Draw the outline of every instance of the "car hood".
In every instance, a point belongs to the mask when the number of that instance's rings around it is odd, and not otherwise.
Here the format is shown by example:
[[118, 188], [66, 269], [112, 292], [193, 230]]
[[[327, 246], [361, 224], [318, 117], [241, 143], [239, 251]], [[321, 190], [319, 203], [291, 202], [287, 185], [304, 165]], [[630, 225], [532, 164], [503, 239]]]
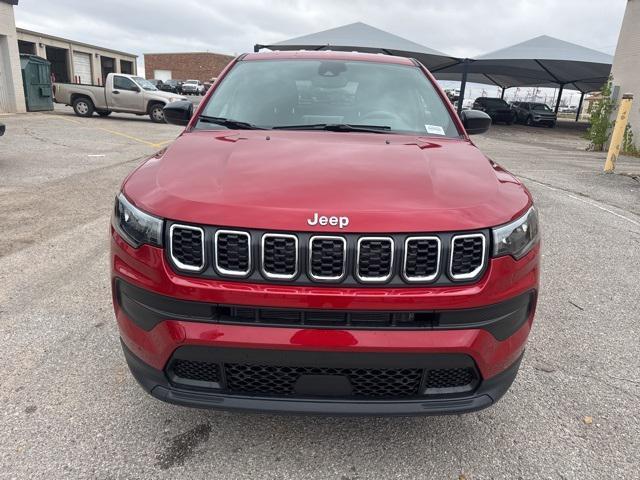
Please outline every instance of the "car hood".
[[350, 217], [346, 232], [413, 232], [452, 231], [485, 228], [505, 223], [515, 218], [527, 208], [531, 200], [528, 193], [518, 180], [485, 157], [471, 142], [461, 139], [438, 139], [395, 135], [329, 132], [248, 131], [195, 131], [183, 134], [170, 146], [141, 165], [126, 181], [123, 187], [124, 194], [139, 208], [163, 218], [210, 225], [264, 229], [308, 231], [339, 231], [339, 226], [310, 226], [307, 221], [315, 215]]
[[149, 92], [158, 97], [167, 99], [168, 100], [176, 98], [178, 98], [177, 94], [172, 92], [163, 91], [158, 89], [158, 90], [153, 92]]

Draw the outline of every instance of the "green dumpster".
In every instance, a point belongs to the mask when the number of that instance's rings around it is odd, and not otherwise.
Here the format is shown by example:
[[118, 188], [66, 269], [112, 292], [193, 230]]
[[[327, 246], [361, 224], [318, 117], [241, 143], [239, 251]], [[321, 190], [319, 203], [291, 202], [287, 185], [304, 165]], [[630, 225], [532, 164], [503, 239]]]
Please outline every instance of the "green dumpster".
[[49, 61], [43, 58], [34, 55], [26, 54], [20, 54], [24, 93], [26, 101], [27, 111], [31, 112], [38, 111], [49, 111], [53, 110], [53, 95], [51, 79], [51, 65]]

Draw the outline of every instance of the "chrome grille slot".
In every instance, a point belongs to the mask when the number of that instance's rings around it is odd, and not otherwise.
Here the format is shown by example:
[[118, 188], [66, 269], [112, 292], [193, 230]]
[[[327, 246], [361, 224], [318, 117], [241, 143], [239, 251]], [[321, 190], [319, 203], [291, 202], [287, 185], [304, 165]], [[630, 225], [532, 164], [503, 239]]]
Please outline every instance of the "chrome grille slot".
[[403, 269], [403, 276], [407, 282], [429, 282], [434, 280], [438, 276], [439, 270], [441, 251], [441, 243], [439, 237], [429, 236], [422, 237], [408, 237], [405, 242]]
[[264, 234], [262, 238], [262, 272], [266, 278], [275, 279], [292, 279], [298, 274], [298, 240], [296, 236], [284, 234]]
[[481, 272], [484, 267], [486, 252], [486, 240], [484, 235], [480, 234], [455, 235], [451, 241], [451, 249], [449, 269], [449, 275], [454, 280], [467, 280], [475, 278]]
[[346, 270], [346, 239], [342, 237], [330, 236], [313, 236], [309, 242], [309, 275], [312, 280], [321, 281], [340, 281], [345, 276]]
[[197, 272], [204, 268], [205, 261], [204, 238], [204, 232], [202, 228], [177, 224], [171, 226], [169, 235], [170, 241], [170, 255], [173, 262], [177, 267], [183, 270]]
[[247, 276], [251, 270], [251, 237], [247, 232], [228, 230], [218, 230], [215, 234], [215, 266], [219, 273], [223, 275], [234, 276]]
[[356, 271], [356, 275], [359, 280], [363, 282], [385, 282], [391, 278], [393, 265], [394, 253], [394, 242], [392, 238], [388, 237], [361, 237], [358, 241], [357, 248]]

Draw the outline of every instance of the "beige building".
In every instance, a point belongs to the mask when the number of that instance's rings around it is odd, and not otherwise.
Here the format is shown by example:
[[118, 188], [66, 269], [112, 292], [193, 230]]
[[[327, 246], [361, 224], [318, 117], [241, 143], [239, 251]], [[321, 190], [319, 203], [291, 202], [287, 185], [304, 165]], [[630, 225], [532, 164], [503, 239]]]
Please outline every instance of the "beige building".
[[618, 101], [624, 93], [634, 93], [634, 100], [629, 121], [633, 130], [636, 146], [640, 147], [640, 0], [628, 0], [616, 51], [612, 69], [613, 83], [614, 87], [618, 87]]
[[24, 29], [17, 27], [17, 45], [20, 53], [33, 54], [45, 58], [51, 62], [51, 70], [55, 81], [77, 83], [103, 85], [108, 73], [116, 73], [137, 74], [137, 56], [133, 54], [96, 46]]
[[18, 0], [0, 0], [0, 113], [25, 112], [25, 103], [20, 62], [20, 54], [33, 54], [47, 59], [51, 63], [52, 81], [103, 85], [108, 73], [120, 73], [137, 74], [137, 56], [132, 54], [19, 28], [15, 26], [14, 7], [18, 5]]
[[22, 84], [22, 79], [13, 7], [19, 2], [16, 0], [0, 0], [0, 113], [25, 112], [25, 102]]

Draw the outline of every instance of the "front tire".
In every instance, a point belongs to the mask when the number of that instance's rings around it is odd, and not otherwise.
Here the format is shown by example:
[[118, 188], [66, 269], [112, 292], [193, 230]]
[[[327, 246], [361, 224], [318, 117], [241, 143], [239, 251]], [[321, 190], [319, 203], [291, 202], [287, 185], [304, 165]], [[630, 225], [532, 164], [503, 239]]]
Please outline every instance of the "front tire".
[[152, 122], [157, 123], [166, 123], [163, 108], [164, 108], [164, 104], [157, 103], [152, 105], [149, 109], [149, 115]]
[[81, 97], [74, 100], [73, 104], [73, 108], [76, 115], [82, 117], [92, 117], [95, 108], [91, 100], [85, 97]]

